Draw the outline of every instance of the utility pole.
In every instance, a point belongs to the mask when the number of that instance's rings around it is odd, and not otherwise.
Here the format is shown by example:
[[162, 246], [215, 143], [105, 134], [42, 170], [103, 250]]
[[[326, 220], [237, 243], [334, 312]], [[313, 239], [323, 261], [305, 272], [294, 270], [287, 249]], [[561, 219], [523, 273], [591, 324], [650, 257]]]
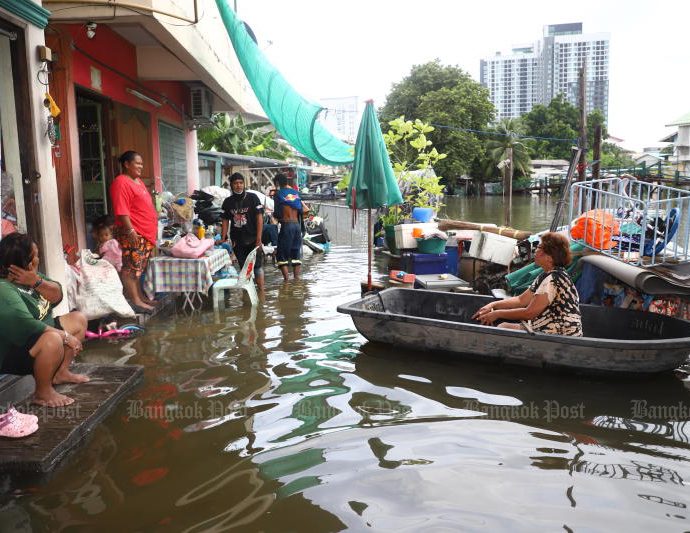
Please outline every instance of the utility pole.
[[592, 177], [593, 180], [598, 180], [600, 177], [600, 165], [601, 153], [602, 133], [602, 129], [601, 125], [596, 125], [594, 131], [593, 152]]
[[579, 73], [579, 96], [580, 118], [580, 124], [579, 147], [582, 149], [578, 169], [579, 172], [578, 181], [585, 181], [586, 177], [586, 163], [587, 141], [587, 129], [586, 120], [587, 116], [586, 107], [587, 102], [586, 97], [586, 61], [584, 58]]
[[512, 192], [513, 170], [513, 148], [509, 146], [506, 150], [507, 159], [506, 160], [506, 164], [503, 168], [504, 178], [504, 225], [510, 227], [511, 227], [512, 208]]

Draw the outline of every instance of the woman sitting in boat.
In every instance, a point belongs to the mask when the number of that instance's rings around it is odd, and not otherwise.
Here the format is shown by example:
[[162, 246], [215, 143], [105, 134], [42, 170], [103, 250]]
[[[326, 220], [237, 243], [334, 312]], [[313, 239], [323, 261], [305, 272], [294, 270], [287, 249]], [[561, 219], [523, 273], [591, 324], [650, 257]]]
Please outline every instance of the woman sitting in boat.
[[506, 320], [511, 322], [501, 322], [497, 327], [502, 328], [532, 331], [541, 333], [572, 336], [583, 336], [578, 292], [565, 269], [572, 259], [568, 239], [560, 233], [548, 232], [543, 235], [536, 251], [535, 262], [544, 271], [532, 284], [528, 289], [518, 296], [489, 303], [478, 310], [473, 317], [485, 325], [492, 325], [498, 320]]

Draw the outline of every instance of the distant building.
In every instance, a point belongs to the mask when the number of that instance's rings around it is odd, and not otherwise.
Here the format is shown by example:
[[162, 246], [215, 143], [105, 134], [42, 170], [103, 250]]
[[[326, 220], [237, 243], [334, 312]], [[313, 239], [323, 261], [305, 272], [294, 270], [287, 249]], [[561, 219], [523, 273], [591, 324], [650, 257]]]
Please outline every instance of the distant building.
[[491, 99], [497, 111], [497, 118], [514, 118], [530, 111], [535, 104], [546, 105], [561, 92], [572, 105], [578, 105], [578, 73], [584, 62], [586, 66], [587, 114], [597, 108], [608, 118], [609, 70], [609, 43], [610, 37], [608, 33], [582, 34], [582, 23], [545, 25], [543, 39], [532, 44], [516, 47], [507, 55], [498, 54], [480, 61], [480, 83], [489, 89]]
[[356, 139], [360, 121], [364, 108], [360, 104], [360, 98], [356, 96], [349, 97], [325, 98], [320, 100], [325, 109], [320, 116], [320, 120], [331, 132], [346, 142], [354, 144]]
[[662, 141], [669, 141], [674, 143], [674, 162], [678, 171], [684, 175], [690, 175], [690, 112], [667, 124], [667, 127], [677, 126], [678, 130], [675, 134], [662, 139]]

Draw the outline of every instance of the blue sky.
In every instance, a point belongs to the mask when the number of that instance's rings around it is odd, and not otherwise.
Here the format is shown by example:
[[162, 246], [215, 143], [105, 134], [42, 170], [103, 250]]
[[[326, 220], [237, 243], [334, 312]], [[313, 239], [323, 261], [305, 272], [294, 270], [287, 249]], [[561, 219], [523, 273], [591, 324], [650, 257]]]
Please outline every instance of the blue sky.
[[690, 110], [690, 47], [688, 43], [690, 4], [687, 0], [649, 1], [583, 1], [576, 3], [549, 1], [522, 1], [465, 2], [458, 0], [349, 0], [345, 3], [334, 0], [237, 0], [238, 16], [250, 24], [267, 56], [302, 94], [314, 100], [344, 96], [359, 96], [363, 100], [374, 97], [376, 105], [381, 105], [392, 84], [403, 79], [413, 65], [440, 58], [443, 63], [458, 65], [478, 80], [480, 58], [509, 50], [513, 45], [531, 42], [540, 38], [545, 24], [584, 22], [584, 32], [607, 32], [611, 34], [609, 114], [609, 133], [624, 139], [624, 146], [638, 150], [645, 146], [658, 144], [658, 139], [675, 130], [664, 126]]

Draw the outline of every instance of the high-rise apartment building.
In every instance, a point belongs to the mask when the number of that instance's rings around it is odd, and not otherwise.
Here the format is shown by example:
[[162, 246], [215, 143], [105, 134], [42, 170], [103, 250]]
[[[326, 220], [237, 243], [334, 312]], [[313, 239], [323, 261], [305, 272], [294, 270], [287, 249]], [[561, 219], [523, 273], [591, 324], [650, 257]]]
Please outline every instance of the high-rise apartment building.
[[320, 121], [333, 133], [343, 140], [350, 143], [354, 144], [358, 131], [359, 123], [364, 109], [360, 105], [360, 98], [356, 96], [350, 97], [323, 98], [319, 100], [325, 109], [320, 116]]
[[489, 89], [491, 99], [497, 111], [497, 119], [516, 117], [530, 111], [535, 104], [546, 105], [561, 92], [572, 105], [579, 105], [578, 74], [582, 65], [586, 65], [586, 108], [588, 113], [597, 108], [608, 118], [609, 43], [610, 37], [608, 33], [582, 34], [582, 23], [547, 25], [541, 40], [529, 45], [514, 48], [509, 55], [497, 55], [480, 61], [480, 83]]

